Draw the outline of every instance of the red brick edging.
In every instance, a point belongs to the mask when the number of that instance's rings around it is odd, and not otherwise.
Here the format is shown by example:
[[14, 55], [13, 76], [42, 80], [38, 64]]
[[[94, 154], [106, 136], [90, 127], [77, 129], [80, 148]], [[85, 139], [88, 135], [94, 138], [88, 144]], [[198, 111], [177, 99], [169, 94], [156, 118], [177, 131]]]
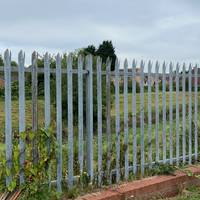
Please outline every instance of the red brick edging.
[[[98, 192], [90, 194], [77, 198], [77, 200], [125, 200], [138, 199], [142, 199], [146, 200], [158, 197], [158, 198], [163, 197], [167, 197], [174, 196], [182, 189], [191, 185], [200, 185], [200, 179], [196, 178], [195, 176], [191, 176], [189, 177], [186, 172], [182, 171], [178, 171], [173, 175], [169, 175], [155, 176], [147, 178], [141, 180], [137, 180], [132, 182], [125, 183], [114, 188], [112, 188]], [[198, 166], [192, 166], [187, 169], [194, 174], [192, 175], [196, 175], [200, 174], [200, 167]]]

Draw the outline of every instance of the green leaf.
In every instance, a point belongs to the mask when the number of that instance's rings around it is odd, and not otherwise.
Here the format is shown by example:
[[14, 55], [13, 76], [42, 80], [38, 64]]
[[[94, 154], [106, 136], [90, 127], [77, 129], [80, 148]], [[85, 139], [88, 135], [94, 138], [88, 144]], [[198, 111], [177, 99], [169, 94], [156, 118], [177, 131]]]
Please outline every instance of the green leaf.
[[19, 154], [18, 150], [15, 150], [13, 154], [14, 154], [14, 160], [16, 160], [16, 162], [19, 158]]
[[26, 132], [22, 132], [20, 133], [20, 137], [24, 142], [26, 138]]
[[11, 175], [11, 171], [7, 166], [6, 168], [6, 176], [10, 176]]
[[193, 173], [192, 172], [188, 172], [187, 174], [189, 177], [193, 176]]
[[35, 136], [35, 133], [31, 131], [29, 134], [30, 141], [31, 140], [33, 140]]
[[5, 168], [6, 164], [6, 159], [3, 159], [2, 162], [2, 164]]

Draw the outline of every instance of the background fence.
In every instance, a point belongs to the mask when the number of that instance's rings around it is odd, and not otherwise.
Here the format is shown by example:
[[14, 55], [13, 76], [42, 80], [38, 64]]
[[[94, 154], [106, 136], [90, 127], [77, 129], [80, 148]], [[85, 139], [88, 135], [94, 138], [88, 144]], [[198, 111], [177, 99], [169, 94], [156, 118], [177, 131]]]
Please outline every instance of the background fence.
[[[32, 80], [31, 86], [32, 100], [32, 131], [38, 131], [38, 89], [38, 76], [43, 73], [44, 89], [44, 97], [40, 97], [44, 103], [44, 117], [43, 122], [46, 129], [55, 122], [55, 130], [58, 146], [55, 177], [58, 190], [61, 191], [62, 182], [66, 179], [69, 187], [73, 185], [77, 176], [87, 172], [91, 181], [97, 180], [99, 186], [105, 181], [111, 183], [114, 179], [117, 183], [122, 179], [128, 180], [130, 174], [145, 174], [145, 170], [151, 169], [155, 163], [186, 164], [198, 160], [199, 150], [198, 141], [199, 137], [198, 132], [200, 121], [198, 113], [199, 106], [198, 102], [200, 97], [198, 92], [200, 80], [200, 74], [197, 66], [173, 64], [159, 63], [154, 64], [150, 61], [146, 64], [142, 61], [137, 64], [135, 60], [130, 65], [126, 59], [121, 69], [119, 63], [116, 59], [115, 70], [111, 71], [111, 62], [108, 57], [106, 64], [102, 63], [101, 57], [94, 58], [90, 55], [84, 57], [80, 55], [75, 58], [72, 54], [68, 55], [65, 64], [59, 54], [55, 58], [56, 68], [50, 68], [52, 59], [47, 52], [43, 58], [44, 68], [38, 68], [37, 53], [33, 53], [31, 67], [25, 68], [25, 56], [22, 50], [19, 54], [17, 67], [11, 67], [11, 53], [7, 50], [4, 55], [4, 66], [0, 68], [0, 71], [4, 72], [5, 90], [5, 148], [8, 169], [12, 167], [12, 141], [13, 137], [12, 118], [12, 75], [17, 73], [19, 86], [18, 109], [18, 132], [22, 133], [27, 129], [26, 120], [26, 98], [25, 91], [26, 83], [25, 74], [31, 74]], [[20, 164], [23, 169], [26, 156], [26, 144], [19, 138], [20, 158]], [[38, 162], [37, 147], [33, 140], [33, 162]], [[53, 111], [51, 98], [55, 98], [55, 116]], [[23, 170], [20, 174], [20, 183], [24, 182]], [[12, 174], [6, 178], [7, 185], [12, 180]], [[52, 86], [56, 92], [54, 97], [51, 92]], [[67, 112], [62, 111], [65, 106]], [[63, 92], [63, 83], [66, 87]], [[53, 80], [55, 84], [51, 85]]]

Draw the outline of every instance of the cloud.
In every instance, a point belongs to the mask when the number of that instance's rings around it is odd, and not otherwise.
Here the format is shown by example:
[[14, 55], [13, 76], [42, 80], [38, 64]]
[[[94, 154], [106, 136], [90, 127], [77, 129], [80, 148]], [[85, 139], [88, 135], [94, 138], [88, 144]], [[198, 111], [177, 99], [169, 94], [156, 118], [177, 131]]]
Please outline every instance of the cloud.
[[[116, 48], [116, 52], [121, 59], [127, 57], [130, 61], [132, 58], [141, 59], [164, 60], [171, 61], [169, 60], [184, 62], [200, 62], [200, 43], [199, 39], [200, 31], [200, 16], [199, 12], [200, 4], [199, 0], [153, 0], [149, 1], [141, 0], [127, 0], [123, 1], [117, 0], [105, 0], [97, 1], [87, 0], [71, 1], [67, 0], [49, 1], [45, 0], [41, 1], [20, 0], [16, 1], [7, 0], [1, 2], [0, 23], [0, 54], [7, 48], [12, 49], [14, 58], [16, 58], [17, 52], [21, 49], [25, 50], [28, 58], [34, 49], [43, 54], [46, 50], [52, 53], [59, 52], [68, 52], [92, 44], [98, 46], [102, 40], [112, 40]], [[30, 62], [29, 58], [26, 62]]]

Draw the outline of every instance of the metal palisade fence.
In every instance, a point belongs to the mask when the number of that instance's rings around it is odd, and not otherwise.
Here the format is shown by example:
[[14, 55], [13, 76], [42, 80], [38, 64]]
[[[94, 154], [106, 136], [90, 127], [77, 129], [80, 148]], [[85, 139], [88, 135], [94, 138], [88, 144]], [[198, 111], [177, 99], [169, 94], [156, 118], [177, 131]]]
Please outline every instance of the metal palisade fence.
[[[67, 181], [69, 187], [73, 186], [76, 178], [86, 172], [92, 183], [96, 179], [98, 186], [102, 185], [105, 180], [111, 184], [114, 179], [117, 183], [122, 179], [128, 180], [130, 174], [140, 173], [144, 175], [146, 170], [151, 170], [155, 163], [185, 164], [198, 161], [199, 148], [198, 143], [198, 127], [200, 123], [198, 112], [199, 107], [198, 102], [200, 97], [198, 92], [200, 80], [200, 71], [197, 66], [166, 63], [155, 63], [142, 61], [138, 64], [135, 59], [130, 65], [126, 59], [121, 67], [118, 59], [115, 63], [115, 70], [111, 71], [112, 61], [108, 58], [105, 64], [100, 57], [86, 56], [79, 55], [75, 64], [73, 54], [68, 54], [65, 66], [63, 66], [61, 54], [55, 57], [56, 68], [51, 68], [51, 57], [47, 52], [43, 58], [44, 64], [43, 68], [37, 68], [38, 55], [35, 51], [32, 55], [32, 62], [31, 67], [25, 67], [25, 54], [21, 51], [18, 56], [18, 66], [11, 68], [11, 53], [6, 49], [4, 56], [4, 65], [0, 69], [4, 73], [5, 91], [5, 144], [7, 167], [12, 168], [12, 150], [13, 133], [12, 126], [12, 95], [11, 91], [12, 81], [12, 73], [18, 73], [19, 95], [19, 125], [18, 133], [26, 131], [26, 117], [25, 106], [26, 102], [25, 87], [25, 74], [31, 74], [32, 80], [31, 88], [32, 94], [32, 131], [38, 131], [38, 75], [43, 73], [44, 85], [44, 126], [47, 130], [53, 119], [56, 124], [55, 132], [58, 146], [56, 161], [56, 181], [58, 190], [62, 191], [62, 181]], [[26, 143], [19, 139], [20, 157], [20, 164], [23, 169], [26, 156]], [[51, 114], [51, 90], [53, 86], [56, 90], [55, 105], [55, 120]], [[67, 96], [66, 101], [67, 113], [63, 112], [63, 93], [62, 86], [65, 80]], [[33, 161], [37, 162], [38, 157], [36, 144], [33, 140]], [[25, 182], [23, 170], [20, 174], [20, 184]], [[74, 122], [74, 109], [77, 109], [77, 123]], [[55, 85], [51, 86], [52, 73], [55, 78]], [[6, 177], [6, 184], [10, 183], [12, 175]], [[63, 153], [63, 146], [67, 146], [67, 154]], [[74, 98], [77, 98], [78, 105], [74, 105]], [[77, 164], [79, 173], [74, 171]], [[62, 133], [66, 130], [66, 138]], [[66, 177], [63, 177], [63, 172], [66, 172]], [[94, 119], [94, 112], [98, 113]], [[66, 115], [67, 122], [63, 119]], [[54, 180], [50, 177], [50, 182]], [[76, 80], [77, 84], [73, 85]]]

